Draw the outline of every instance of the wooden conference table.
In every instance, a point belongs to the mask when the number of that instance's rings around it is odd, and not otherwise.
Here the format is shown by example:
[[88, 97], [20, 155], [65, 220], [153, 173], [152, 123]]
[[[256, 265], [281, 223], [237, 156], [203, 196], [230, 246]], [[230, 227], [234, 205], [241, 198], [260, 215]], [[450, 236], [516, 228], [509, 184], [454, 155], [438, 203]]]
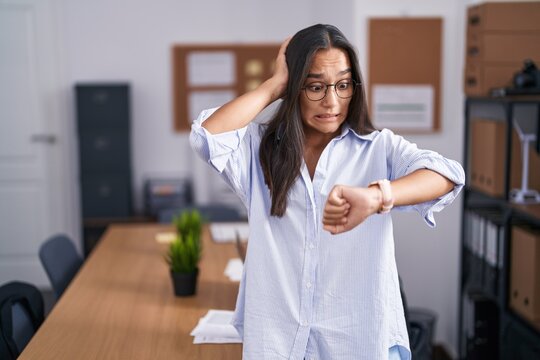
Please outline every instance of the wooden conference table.
[[167, 265], [163, 258], [167, 246], [156, 242], [155, 235], [160, 232], [173, 230], [170, 226], [154, 224], [123, 224], [110, 227], [43, 324], [26, 348], [19, 359], [181, 359], [241, 359], [241, 344], [215, 344], [193, 345], [193, 338], [189, 334], [199, 320], [210, 309], [234, 309], [239, 284], [231, 282], [223, 273], [229, 258], [238, 257], [233, 243], [218, 244], [211, 241], [208, 227], [203, 232], [203, 257], [201, 262], [197, 293], [194, 297], [175, 298]]

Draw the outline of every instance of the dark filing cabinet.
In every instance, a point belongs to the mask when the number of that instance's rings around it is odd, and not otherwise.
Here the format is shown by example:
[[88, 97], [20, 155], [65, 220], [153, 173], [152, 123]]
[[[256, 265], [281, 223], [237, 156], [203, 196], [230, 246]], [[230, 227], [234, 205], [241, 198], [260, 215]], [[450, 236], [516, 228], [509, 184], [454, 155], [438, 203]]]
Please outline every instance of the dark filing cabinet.
[[85, 254], [89, 253], [109, 223], [129, 219], [132, 215], [132, 188], [130, 138], [130, 89], [128, 84], [121, 83], [109, 84], [93, 84], [77, 84], [75, 88], [76, 94], [76, 104], [77, 124], [79, 144], [80, 184], [84, 242]]

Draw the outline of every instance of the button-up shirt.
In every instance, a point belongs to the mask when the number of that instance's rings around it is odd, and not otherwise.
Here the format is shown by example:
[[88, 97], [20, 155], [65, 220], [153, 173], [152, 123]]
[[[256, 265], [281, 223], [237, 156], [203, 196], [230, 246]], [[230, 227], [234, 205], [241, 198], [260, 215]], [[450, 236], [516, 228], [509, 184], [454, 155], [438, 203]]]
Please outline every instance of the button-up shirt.
[[395, 180], [419, 169], [430, 169], [443, 175], [456, 184], [451, 192], [435, 200], [400, 209], [417, 211], [429, 226], [435, 226], [434, 214], [454, 200], [464, 184], [464, 172], [461, 165], [432, 151], [423, 150], [389, 130], [375, 131], [367, 135], [358, 135], [344, 123], [340, 135], [331, 140], [320, 156], [312, 180], [304, 162], [300, 174], [289, 191], [287, 209], [283, 217], [270, 216], [271, 197], [263, 175], [259, 157], [259, 147], [264, 126], [253, 122], [241, 129], [213, 135], [200, 125], [216, 109], [204, 110], [193, 124], [190, 139], [193, 149], [218, 171], [244, 203], [249, 217], [250, 237], [233, 323], [243, 338], [243, 355], [245, 359], [388, 359], [389, 349], [397, 345], [405, 358], [411, 358], [396, 266], [391, 214], [374, 214], [349, 232], [333, 235], [323, 229], [322, 214], [327, 197], [333, 186], [337, 184], [366, 188], [370, 182], [381, 179]]

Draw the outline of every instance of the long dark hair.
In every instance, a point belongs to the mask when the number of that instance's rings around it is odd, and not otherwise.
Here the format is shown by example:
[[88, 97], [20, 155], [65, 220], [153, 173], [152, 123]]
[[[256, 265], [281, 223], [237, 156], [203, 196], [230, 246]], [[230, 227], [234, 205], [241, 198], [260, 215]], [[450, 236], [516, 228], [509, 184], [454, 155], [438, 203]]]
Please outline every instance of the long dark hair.
[[259, 154], [265, 181], [270, 191], [271, 199], [271, 215], [281, 217], [285, 214], [287, 206], [287, 198], [289, 190], [299, 175], [303, 157], [304, 135], [299, 102], [299, 97], [311, 66], [312, 59], [317, 51], [322, 49], [337, 48], [342, 49], [348, 54], [351, 66], [352, 78], [359, 84], [350, 102], [347, 117], [345, 121], [355, 131], [359, 134], [367, 134], [374, 130], [368, 115], [366, 102], [358, 59], [353, 46], [337, 28], [331, 25], [317, 24], [304, 29], [295, 34], [289, 43], [286, 52], [286, 59], [289, 73], [286, 94], [275, 115], [268, 123], [261, 140]]

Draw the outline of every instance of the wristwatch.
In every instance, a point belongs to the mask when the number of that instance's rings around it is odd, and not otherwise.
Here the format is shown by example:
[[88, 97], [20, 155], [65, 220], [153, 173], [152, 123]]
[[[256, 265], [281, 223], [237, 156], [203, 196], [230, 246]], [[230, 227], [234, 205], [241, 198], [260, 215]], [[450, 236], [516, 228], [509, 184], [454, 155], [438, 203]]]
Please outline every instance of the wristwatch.
[[380, 210], [379, 208], [378, 214], [384, 214], [389, 213], [392, 208], [394, 204], [394, 200], [390, 183], [390, 181], [386, 179], [382, 179], [370, 183], [368, 187], [373, 185], [377, 185], [381, 191], [382, 195], [382, 206]]

